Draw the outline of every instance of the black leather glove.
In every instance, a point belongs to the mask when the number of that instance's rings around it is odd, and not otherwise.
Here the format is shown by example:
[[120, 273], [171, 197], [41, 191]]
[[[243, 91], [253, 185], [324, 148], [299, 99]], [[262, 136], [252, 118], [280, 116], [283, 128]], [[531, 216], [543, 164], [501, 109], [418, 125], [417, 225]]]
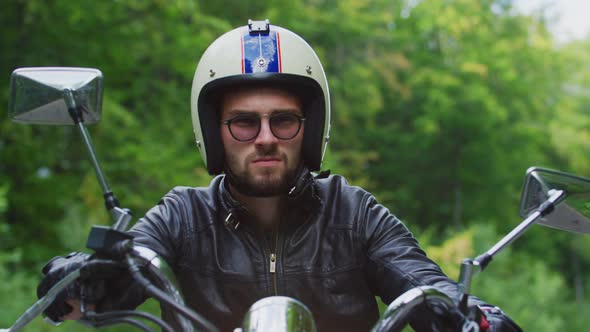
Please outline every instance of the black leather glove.
[[126, 264], [108, 259], [95, 257], [83, 268], [81, 279], [84, 292], [81, 292], [87, 297], [87, 303], [96, 304], [96, 312], [102, 312], [118, 310], [132, 310], [144, 301], [145, 297], [143, 287], [133, 279]]
[[37, 294], [39, 298], [43, 296], [59, 281], [76, 269], [81, 268], [81, 275], [77, 281], [67, 287], [57, 295], [55, 300], [43, 313], [54, 322], [61, 322], [63, 317], [71, 312], [73, 308], [65, 300], [80, 299], [86, 304], [95, 305], [96, 312], [103, 312], [107, 311], [133, 309], [141, 303], [144, 299], [143, 289], [133, 280], [124, 263], [77, 252], [64, 257], [59, 256], [54, 258], [47, 263], [42, 271], [45, 276], [37, 288]]
[[522, 330], [510, 317], [503, 313], [503, 312], [500, 308], [491, 306], [480, 306], [479, 308], [483, 313], [485, 318], [489, 325], [488, 332], [522, 332]]
[[[45, 276], [37, 288], [37, 296], [41, 298], [58, 282], [71, 272], [79, 268], [89, 259], [90, 255], [78, 252], [74, 252], [64, 257], [58, 256], [52, 259], [43, 267], [42, 271]], [[71, 299], [80, 299], [80, 289], [79, 282], [77, 281], [67, 287], [57, 295], [53, 303], [43, 312], [46, 316], [55, 322], [62, 322], [62, 317], [70, 313], [73, 308], [65, 301]]]

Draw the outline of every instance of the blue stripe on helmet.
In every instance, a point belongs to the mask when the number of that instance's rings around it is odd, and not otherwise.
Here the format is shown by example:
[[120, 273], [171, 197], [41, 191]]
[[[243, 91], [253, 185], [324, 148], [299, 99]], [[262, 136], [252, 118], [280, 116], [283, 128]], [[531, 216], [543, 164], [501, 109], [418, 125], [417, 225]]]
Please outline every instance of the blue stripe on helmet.
[[276, 72], [275, 73], [280, 72], [278, 41], [276, 31], [271, 31], [268, 33], [255, 33], [251, 34], [246, 30], [243, 36], [244, 57], [243, 62], [244, 73]]

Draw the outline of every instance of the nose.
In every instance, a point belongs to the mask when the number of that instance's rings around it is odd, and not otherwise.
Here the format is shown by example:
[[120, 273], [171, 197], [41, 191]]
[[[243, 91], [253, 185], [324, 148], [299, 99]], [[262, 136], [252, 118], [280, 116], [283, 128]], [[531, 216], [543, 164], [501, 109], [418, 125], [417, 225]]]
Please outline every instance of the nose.
[[258, 145], [264, 145], [273, 144], [277, 143], [278, 140], [272, 132], [270, 126], [270, 122], [268, 118], [269, 117], [265, 117], [260, 119], [261, 123], [260, 126], [260, 131], [258, 135], [255, 140], [255, 144]]

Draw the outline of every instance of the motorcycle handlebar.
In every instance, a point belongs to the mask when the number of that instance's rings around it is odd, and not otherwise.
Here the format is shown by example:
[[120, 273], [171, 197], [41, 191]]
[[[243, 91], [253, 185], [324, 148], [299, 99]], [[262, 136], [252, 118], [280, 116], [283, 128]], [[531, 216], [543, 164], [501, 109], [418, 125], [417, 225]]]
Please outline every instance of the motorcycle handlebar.
[[424, 305], [436, 306], [444, 310], [445, 313], [458, 313], [456, 304], [451, 298], [434, 287], [430, 286], [420, 286], [409, 290], [401, 295], [388, 306], [387, 310], [383, 313], [382, 317], [370, 332], [401, 331], [409, 322], [410, 317], [415, 313], [417, 309]]
[[[214, 326], [184, 305], [182, 298], [167, 276], [162, 274], [163, 261], [152, 251], [143, 247], [134, 246], [125, 263], [129, 266], [136, 266], [130, 270], [138, 277], [140, 267], [149, 273], [150, 278], [143, 277], [142, 283], [150, 283], [151, 294], [157, 298], [162, 305], [167, 305], [173, 314], [178, 328], [184, 331], [192, 331], [193, 327], [189, 320], [197, 323], [200, 327], [210, 331], [218, 331]], [[431, 286], [420, 286], [407, 291], [390, 304], [371, 332], [401, 331], [409, 322], [410, 317], [423, 305], [437, 308], [450, 315], [457, 315], [462, 322], [467, 324], [472, 322], [459, 311], [456, 303], [450, 297]], [[86, 273], [84, 266], [69, 274], [53, 286], [48, 293], [34, 304], [8, 329], [0, 329], [0, 332], [15, 332], [21, 329], [44, 311], [54, 300], [58, 293]], [[145, 331], [151, 331], [140, 326], [141, 322], [132, 320], [132, 316], [148, 319], [167, 330], [167, 326], [158, 324], [153, 318], [122, 311], [114, 311], [101, 314], [92, 313], [88, 318], [98, 318], [94, 320], [84, 319], [80, 323], [96, 327], [120, 323], [126, 323], [134, 325]], [[101, 262], [90, 260], [87, 267]]]
[[[24, 312], [15, 322], [12, 326], [6, 329], [0, 329], [0, 332], [15, 332], [20, 330], [45, 311], [53, 302], [59, 293], [78, 279], [85, 279], [90, 277], [102, 269], [102, 273], [110, 267], [119, 267], [123, 264], [130, 266], [135, 266], [136, 274], [146, 271], [150, 278], [143, 278], [144, 283], [150, 283], [152, 290], [156, 290], [159, 296], [166, 297], [165, 301], [159, 299], [161, 303], [173, 308], [173, 319], [178, 327], [185, 331], [193, 331], [192, 325], [183, 315], [187, 315], [186, 311], [178, 311], [179, 306], [186, 308], [179, 292], [172, 282], [174, 280], [173, 275], [166, 275], [171, 271], [164, 260], [160, 259], [158, 255], [150, 249], [139, 246], [132, 246], [129, 252], [128, 259], [123, 261], [100, 258], [92, 258], [79, 268], [71, 272], [49, 289], [46, 295], [42, 297]], [[111, 320], [117, 320], [131, 324], [141, 328], [136, 321], [130, 319], [131, 316], [145, 317], [136, 314], [123, 316], [124, 311], [118, 312], [109, 312], [117, 315], [106, 316], [101, 314], [84, 317], [79, 321], [84, 324], [97, 327], [111, 324]], [[201, 318], [199, 324], [210, 328], [206, 330], [216, 331], [208, 322]], [[53, 325], [59, 325], [61, 322], [55, 322], [46, 317], [46, 321]], [[189, 318], [194, 319], [195, 315], [202, 318], [196, 314], [191, 317], [189, 312]], [[153, 316], [146, 319], [154, 321]]]

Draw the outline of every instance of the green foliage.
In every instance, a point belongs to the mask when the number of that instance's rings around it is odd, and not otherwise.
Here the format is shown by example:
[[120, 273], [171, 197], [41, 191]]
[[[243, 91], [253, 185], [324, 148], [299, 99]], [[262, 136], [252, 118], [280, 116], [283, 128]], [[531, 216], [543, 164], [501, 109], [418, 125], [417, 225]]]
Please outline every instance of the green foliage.
[[[581, 322], [584, 318], [575, 316], [569, 317], [563, 315], [570, 310], [563, 310], [573, 308], [568, 301], [568, 294], [562, 291], [565, 287], [565, 280], [558, 272], [549, 270], [546, 264], [539, 258], [526, 254], [510, 251], [504, 254], [510, 255], [507, 260], [504, 256], [478, 279], [473, 288], [474, 293], [487, 301], [498, 304], [516, 320], [525, 331], [558, 331], [571, 330], [577, 321]], [[564, 306], [556, 308], [557, 303]], [[526, 288], [526, 293], [521, 292]]]
[[[36, 295], [32, 286], [36, 284], [37, 278], [27, 273], [18, 267], [21, 260], [22, 252], [17, 250], [10, 253], [1, 250], [0, 255], [0, 279], [3, 283], [0, 283], [0, 307], [3, 307], [0, 311], [0, 324], [3, 328], [11, 325], [36, 299]], [[42, 320], [38, 317], [28, 331], [42, 331], [40, 322]]]
[[[567, 313], [578, 313], [580, 303], [573, 303], [571, 299], [571, 292], [566, 286], [566, 281], [564, 277], [559, 271], [551, 270], [543, 259], [533, 254], [507, 249], [496, 256], [487, 269], [474, 277], [471, 292], [483, 300], [498, 305], [514, 319], [526, 331], [578, 331], [577, 327], [581, 327], [585, 322], [583, 315], [568, 315]], [[467, 231], [459, 232], [445, 240], [442, 245], [430, 245], [432, 238], [428, 235], [421, 237], [422, 243], [431, 258], [438, 262], [446, 273], [451, 277], [458, 281], [460, 263], [463, 258], [472, 257], [489, 249], [501, 236], [491, 225], [483, 223], [475, 223]]]
[[[204, 186], [210, 179], [197, 154], [189, 114], [190, 86], [196, 63], [207, 45], [224, 31], [253, 19], [269, 18], [271, 22], [297, 31], [316, 49], [328, 73], [333, 105], [332, 137], [324, 166], [375, 193], [379, 200], [405, 221], [447, 273], [456, 278], [459, 258], [482, 252], [516, 224], [521, 181], [525, 170], [535, 164], [589, 176], [590, 90], [589, 39], [556, 46], [545, 26], [545, 18], [515, 14], [510, 0], [403, 1], [367, 0], [213, 1], [67, 1], [13, 0], [3, 4], [0, 68], [6, 78], [0, 90], [0, 104], [8, 104], [8, 75], [13, 69], [26, 66], [86, 66], [100, 68], [104, 74], [103, 122], [89, 129], [110, 184], [122, 203], [139, 217], [174, 185]], [[52, 256], [83, 248], [91, 224], [111, 224], [90, 164], [76, 128], [17, 125], [0, 116], [0, 277], [4, 282], [0, 289], [0, 325], [7, 325], [34, 300], [39, 267]], [[474, 293], [501, 306], [529, 331], [584, 330], [588, 322], [580, 308], [588, 307], [589, 239], [536, 226], [505, 252], [478, 279]], [[49, 329], [46, 325], [35, 322], [31, 330]], [[65, 329], [79, 330], [78, 324], [66, 324]]]

